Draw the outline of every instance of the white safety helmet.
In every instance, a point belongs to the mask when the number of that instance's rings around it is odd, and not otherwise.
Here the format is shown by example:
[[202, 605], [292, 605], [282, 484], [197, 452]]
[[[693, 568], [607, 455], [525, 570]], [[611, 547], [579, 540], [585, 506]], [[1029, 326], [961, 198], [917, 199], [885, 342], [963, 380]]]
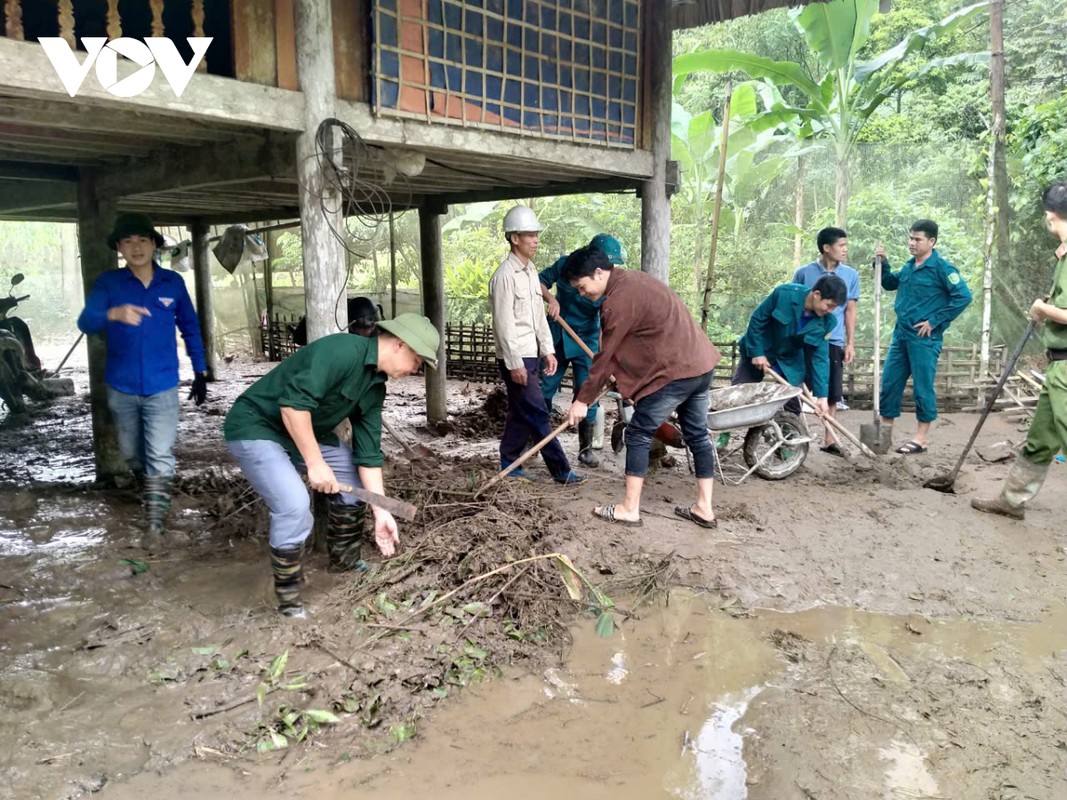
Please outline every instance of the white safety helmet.
[[503, 231], [506, 237], [511, 233], [539, 232], [544, 229], [531, 209], [522, 205], [518, 205], [509, 210], [503, 220]]

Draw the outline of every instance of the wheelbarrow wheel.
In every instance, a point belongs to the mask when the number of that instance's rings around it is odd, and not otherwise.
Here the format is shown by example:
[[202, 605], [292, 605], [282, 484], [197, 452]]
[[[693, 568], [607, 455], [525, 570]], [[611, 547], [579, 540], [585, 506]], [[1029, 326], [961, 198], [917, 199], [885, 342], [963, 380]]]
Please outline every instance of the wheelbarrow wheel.
[[[773, 419], [781, 433], [784, 442], [774, 453], [755, 469], [756, 474], [767, 480], [781, 480], [791, 475], [801, 466], [807, 456], [809, 445], [806, 441], [791, 445], [792, 440], [809, 438], [805, 423], [798, 415], [781, 410]], [[774, 424], [768, 423], [748, 430], [743, 447], [743, 455], [745, 462], [750, 468], [756, 466], [762, 457], [778, 443], [778, 434]]]

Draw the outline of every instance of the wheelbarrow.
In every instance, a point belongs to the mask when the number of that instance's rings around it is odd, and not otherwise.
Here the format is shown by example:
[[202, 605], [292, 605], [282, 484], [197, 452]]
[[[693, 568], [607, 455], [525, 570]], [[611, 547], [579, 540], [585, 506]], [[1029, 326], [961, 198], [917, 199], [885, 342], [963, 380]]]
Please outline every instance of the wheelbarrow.
[[[710, 411], [707, 418], [707, 428], [718, 453], [718, 472], [723, 483], [737, 485], [754, 473], [767, 480], [781, 480], [794, 473], [804, 462], [812, 439], [802, 418], [784, 410], [785, 403], [801, 394], [802, 389], [798, 387], [753, 383], [712, 390], [709, 397]], [[633, 407], [624, 403], [617, 393], [609, 392], [607, 397], [616, 400], [618, 416], [612, 432], [612, 448], [618, 454], [624, 449], [624, 431], [633, 414]], [[724, 473], [723, 462], [740, 451], [747, 468], [737, 479], [731, 479]], [[669, 420], [657, 432], [655, 437], [673, 446], [684, 446], [680, 432]], [[734, 430], [744, 432], [737, 447], [730, 447]]]
[[[751, 383], [711, 390], [709, 398], [708, 430], [716, 447], [719, 476], [724, 484], [738, 485], [754, 473], [767, 480], [782, 480], [797, 471], [806, 458], [812, 439], [802, 418], [798, 415], [783, 409], [787, 402], [803, 393], [800, 387], [761, 383]], [[724, 467], [739, 450], [748, 469], [735, 479], [728, 479]], [[731, 447], [734, 431], [744, 432], [739, 446]]]

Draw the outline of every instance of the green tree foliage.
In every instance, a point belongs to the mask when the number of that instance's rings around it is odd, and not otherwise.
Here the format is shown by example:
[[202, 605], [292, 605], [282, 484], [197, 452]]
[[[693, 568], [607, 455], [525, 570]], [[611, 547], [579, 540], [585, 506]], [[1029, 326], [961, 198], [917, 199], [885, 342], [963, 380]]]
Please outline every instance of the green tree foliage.
[[[753, 78], [770, 80], [778, 86], [791, 86], [803, 94], [803, 105], [778, 104], [768, 113], [768, 123], [796, 116], [805, 126], [804, 135], [823, 136], [833, 141], [837, 172], [835, 190], [836, 222], [845, 225], [851, 184], [849, 171], [855, 145], [872, 114], [907, 83], [918, 79], [935, 69], [977, 63], [986, 54], [964, 53], [915, 61], [910, 58], [976, 15], [986, 6], [981, 2], [957, 11], [939, 22], [910, 32], [892, 47], [867, 60], [859, 60], [870, 35], [870, 25], [878, 7], [878, 0], [832, 0], [826, 3], [813, 3], [792, 14], [820, 68], [815, 79], [798, 63], [782, 61], [736, 50], [708, 50], [675, 57], [674, 74], [683, 75], [702, 70], [725, 72], [740, 69]], [[907, 69], [900, 68], [906, 63], [913, 64]]]

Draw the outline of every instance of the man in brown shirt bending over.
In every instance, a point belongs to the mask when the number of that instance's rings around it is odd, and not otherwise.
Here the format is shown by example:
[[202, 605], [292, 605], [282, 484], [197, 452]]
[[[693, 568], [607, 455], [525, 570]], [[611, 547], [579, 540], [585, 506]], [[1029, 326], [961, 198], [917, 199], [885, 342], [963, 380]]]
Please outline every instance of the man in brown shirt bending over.
[[697, 480], [697, 500], [693, 505], [674, 508], [677, 515], [706, 528], [717, 527], [712, 506], [715, 454], [707, 431], [708, 396], [713, 370], [721, 356], [694, 320], [685, 305], [666, 285], [646, 273], [615, 269], [603, 252], [586, 247], [574, 252], [563, 266], [562, 277], [593, 302], [603, 297], [601, 312], [602, 339], [589, 376], [567, 413], [572, 425], [585, 418], [588, 406], [613, 375], [620, 395], [635, 402], [633, 416], [626, 428], [626, 493], [623, 502], [595, 507], [594, 514], [602, 519], [630, 526], [640, 526], [640, 499], [648, 464], [649, 444], [656, 430], [676, 409], [685, 440], [693, 455]]

